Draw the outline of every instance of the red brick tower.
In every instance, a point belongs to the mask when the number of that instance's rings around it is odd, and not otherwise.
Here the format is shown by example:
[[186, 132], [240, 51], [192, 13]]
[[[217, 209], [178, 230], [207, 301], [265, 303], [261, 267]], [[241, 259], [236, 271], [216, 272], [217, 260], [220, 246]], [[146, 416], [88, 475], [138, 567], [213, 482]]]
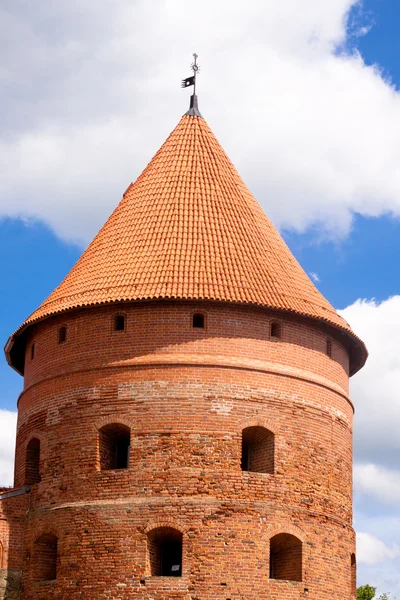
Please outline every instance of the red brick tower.
[[310, 281], [236, 171], [196, 107], [196, 100], [136, 182], [129, 187], [115, 211], [62, 283], [9, 340], [5, 350], [10, 364], [25, 376], [19, 407], [14, 494], [0, 501], [6, 535], [0, 527], [3, 570], [22, 575], [23, 600], [115, 599], [178, 600], [349, 600], [355, 597], [355, 548], [352, 524], [352, 404], [348, 395], [348, 378], [366, 362], [366, 348]]

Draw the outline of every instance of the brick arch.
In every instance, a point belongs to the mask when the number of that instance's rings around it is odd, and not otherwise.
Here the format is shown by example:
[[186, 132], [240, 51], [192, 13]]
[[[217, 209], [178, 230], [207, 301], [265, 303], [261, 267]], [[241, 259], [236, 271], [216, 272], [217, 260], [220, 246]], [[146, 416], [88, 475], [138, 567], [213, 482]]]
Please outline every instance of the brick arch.
[[52, 525], [45, 525], [41, 528], [38, 528], [34, 530], [32, 538], [33, 542], [41, 536], [44, 535], [49, 535], [47, 534], [54, 535], [59, 541], [60, 539], [60, 532], [57, 527], [56, 527]]
[[159, 528], [169, 528], [174, 529], [180, 532], [184, 537], [189, 530], [190, 526], [186, 526], [182, 523], [178, 523], [172, 519], [157, 519], [149, 521], [147, 525], [143, 531], [146, 535], [153, 530]]
[[133, 425], [131, 420], [127, 418], [121, 417], [121, 415], [116, 412], [103, 417], [97, 420], [92, 424], [93, 428], [96, 432], [106, 425], [119, 424], [123, 425], [127, 427], [133, 432]]
[[237, 423], [237, 430], [240, 435], [244, 428], [245, 429], [249, 427], [262, 427], [268, 430], [276, 436], [279, 434], [280, 428], [277, 423], [269, 419], [260, 418], [257, 416], [248, 418]]
[[29, 432], [29, 433], [21, 447], [24, 452], [26, 452], [26, 449], [28, 445], [32, 439], [36, 438], [40, 441], [41, 447], [42, 449], [42, 445], [44, 440], [44, 433], [37, 430], [33, 430]]
[[306, 534], [301, 529], [294, 525], [290, 523], [281, 522], [273, 526], [267, 527], [266, 533], [270, 539], [279, 534], [289, 534], [294, 536], [300, 540], [304, 544], [306, 540]]

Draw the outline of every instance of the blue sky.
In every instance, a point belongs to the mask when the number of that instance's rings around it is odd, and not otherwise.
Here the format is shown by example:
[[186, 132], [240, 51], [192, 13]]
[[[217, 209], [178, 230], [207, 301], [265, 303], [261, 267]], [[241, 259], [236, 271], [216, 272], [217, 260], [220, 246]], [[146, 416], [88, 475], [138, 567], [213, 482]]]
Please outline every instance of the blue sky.
[[[4, 345], [8, 337], [60, 282], [119, 200], [129, 183], [135, 179], [186, 110], [187, 94], [179, 89], [180, 78], [187, 76], [191, 51], [198, 50], [202, 70], [199, 79], [200, 109], [252, 191], [283, 234], [290, 248], [325, 296], [343, 313], [371, 350], [367, 368], [351, 384], [357, 410], [355, 429], [355, 524], [358, 534], [359, 584], [368, 582], [400, 598], [400, 487], [399, 452], [400, 402], [395, 395], [400, 386], [400, 367], [386, 356], [397, 356], [400, 345], [400, 218], [400, 172], [397, 166], [400, 149], [400, 37], [400, 5], [394, 0], [306, 0], [300, 14], [296, 0], [271, 1], [255, 0], [250, 8], [235, 0], [205, 1], [199, 14], [181, 0], [170, 6], [154, 0], [154, 7], [122, 0], [111, 16], [108, 0], [62, 3], [43, 2], [36, 10], [20, 1], [4, 0], [0, 8], [0, 219], [0, 341]], [[12, 440], [1, 434], [1, 420], [13, 419], [23, 380], [2, 359], [0, 363], [0, 411], [0, 438], [0, 483], [10, 483]], [[189, 33], [184, 26], [188, 18], [193, 25]], [[383, 389], [375, 390], [377, 380], [383, 383]]]

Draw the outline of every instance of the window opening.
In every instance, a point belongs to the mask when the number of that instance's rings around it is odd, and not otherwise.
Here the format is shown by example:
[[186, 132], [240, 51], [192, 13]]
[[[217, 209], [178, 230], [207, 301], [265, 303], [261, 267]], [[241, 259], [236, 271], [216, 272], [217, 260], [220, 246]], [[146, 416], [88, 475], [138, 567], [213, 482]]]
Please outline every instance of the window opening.
[[63, 326], [59, 328], [58, 337], [58, 343], [61, 344], [65, 342], [66, 342], [67, 334], [67, 330], [66, 326]]
[[243, 471], [266, 473], [274, 474], [274, 434], [265, 428], [260, 426], [252, 426], [242, 430], [242, 446], [241, 467]]
[[169, 527], [161, 527], [151, 531], [148, 535], [148, 553], [149, 571], [152, 576], [180, 577], [182, 574], [182, 535], [179, 531]]
[[302, 581], [302, 543], [299, 539], [292, 535], [283, 533], [275, 536], [270, 540], [270, 579], [296, 581]]
[[40, 470], [40, 440], [36, 438], [32, 438], [29, 442], [26, 449], [25, 476], [25, 485], [33, 485], [41, 481]]
[[351, 554], [351, 592], [352, 598], [355, 598], [357, 593], [356, 574], [356, 558], [355, 553]]
[[125, 469], [129, 467], [130, 435], [130, 430], [127, 426], [120, 424], [109, 424], [100, 429], [99, 434], [100, 470]]
[[270, 328], [270, 336], [273, 338], [281, 338], [281, 326], [279, 323], [275, 322], [272, 322]]
[[33, 360], [35, 355], [35, 343], [32, 343], [31, 348], [31, 360]]
[[116, 315], [114, 319], [114, 330], [119, 331], [124, 331], [125, 329], [125, 316], [123, 315]]
[[56, 536], [52, 534], [43, 534], [35, 541], [34, 550], [34, 569], [35, 579], [38, 581], [48, 581], [55, 580], [57, 575], [57, 551], [58, 541]]
[[332, 344], [331, 340], [328, 339], [326, 342], [326, 354], [329, 356], [327, 357], [332, 357]]
[[197, 313], [193, 315], [193, 328], [204, 328], [205, 326], [205, 319], [203, 314]]

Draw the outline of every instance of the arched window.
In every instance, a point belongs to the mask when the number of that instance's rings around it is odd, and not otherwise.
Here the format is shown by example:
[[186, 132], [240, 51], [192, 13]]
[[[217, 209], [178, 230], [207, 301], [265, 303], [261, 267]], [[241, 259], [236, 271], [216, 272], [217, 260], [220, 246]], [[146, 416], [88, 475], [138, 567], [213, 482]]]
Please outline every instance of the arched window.
[[241, 466], [243, 471], [266, 473], [274, 474], [274, 434], [265, 428], [260, 426], [253, 426], [245, 428], [242, 432], [242, 449]]
[[283, 533], [275, 536], [270, 540], [270, 578], [279, 580], [302, 581], [302, 542], [293, 535]]
[[193, 319], [192, 322], [193, 328], [203, 328], [204, 330], [205, 324], [205, 319], [204, 314], [198, 313], [197, 313], [193, 315]]
[[148, 533], [147, 543], [148, 547], [148, 570], [151, 576], [173, 576], [178, 577], [182, 575], [182, 533], [174, 528], [168, 527], [159, 527]]
[[357, 592], [356, 577], [356, 558], [355, 553], [351, 554], [351, 562], [350, 560], [351, 566], [351, 597], [355, 599], [356, 597]]
[[67, 327], [65, 326], [63, 326], [59, 328], [58, 333], [58, 343], [61, 344], [66, 342], [67, 336]]
[[331, 340], [327, 339], [326, 342], [326, 353], [328, 357], [332, 357], [332, 344]]
[[281, 337], [281, 327], [280, 323], [276, 322], [272, 322], [270, 326], [270, 337], [273, 338], [280, 339]]
[[29, 442], [26, 449], [25, 472], [25, 485], [33, 485], [41, 481], [40, 470], [40, 440], [36, 438], [32, 438]]
[[100, 466], [100, 470], [124, 469], [128, 468], [129, 464], [130, 436], [130, 428], [122, 424], [115, 423], [106, 425], [99, 430], [99, 444]]
[[115, 315], [114, 318], [114, 330], [117, 331], [124, 331], [125, 329], [125, 316], [123, 315]]
[[57, 549], [58, 541], [56, 536], [52, 534], [44, 534], [37, 538], [34, 545], [34, 578], [38, 581], [48, 581], [55, 580], [57, 575]]

